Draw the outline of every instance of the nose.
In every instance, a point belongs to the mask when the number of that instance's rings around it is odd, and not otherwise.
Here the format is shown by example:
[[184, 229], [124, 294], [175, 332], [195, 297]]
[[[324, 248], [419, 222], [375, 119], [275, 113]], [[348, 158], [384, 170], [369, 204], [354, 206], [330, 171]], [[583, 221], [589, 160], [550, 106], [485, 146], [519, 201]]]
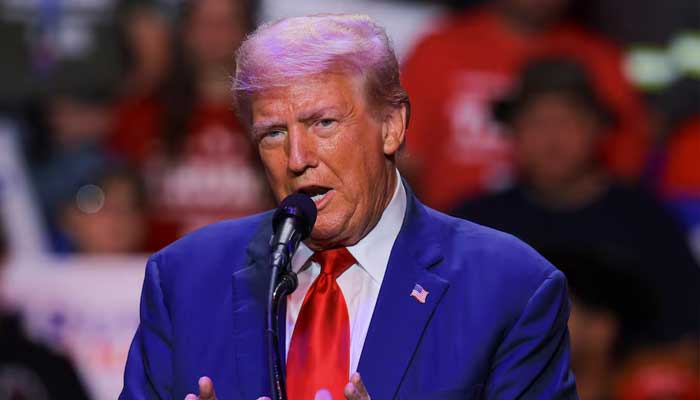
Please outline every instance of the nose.
[[306, 169], [316, 167], [318, 163], [315, 138], [302, 127], [294, 127], [289, 129], [288, 136], [288, 169], [293, 173], [297, 175], [303, 174]]

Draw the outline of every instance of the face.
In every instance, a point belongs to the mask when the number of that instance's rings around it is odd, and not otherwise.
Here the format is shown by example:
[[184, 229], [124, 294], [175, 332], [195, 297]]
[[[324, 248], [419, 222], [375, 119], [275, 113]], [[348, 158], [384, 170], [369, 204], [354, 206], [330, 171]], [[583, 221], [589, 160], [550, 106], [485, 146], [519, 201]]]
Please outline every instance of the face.
[[160, 15], [155, 11], [147, 8], [141, 8], [133, 10], [127, 21], [126, 34], [129, 48], [134, 54], [134, 60], [141, 73], [146, 74], [148, 78], [158, 80], [165, 72], [170, 61], [170, 27], [164, 17]]
[[550, 188], [568, 184], [589, 171], [594, 166], [601, 126], [598, 118], [590, 111], [566, 95], [553, 93], [539, 95], [523, 108], [513, 121], [515, 157], [520, 171], [535, 187]]
[[[81, 252], [90, 253], [102, 253], [117, 254], [141, 251], [145, 240], [146, 230], [144, 215], [139, 204], [137, 190], [132, 182], [123, 178], [116, 177], [108, 180], [102, 185], [103, 192], [98, 194], [102, 199], [103, 205], [93, 212], [88, 213], [73, 205], [67, 209], [64, 217], [65, 227]], [[101, 201], [97, 197], [89, 201]]]
[[202, 67], [214, 67], [218, 68], [222, 65], [227, 65], [233, 60], [232, 55], [245, 34], [244, 10], [242, 1], [224, 0], [193, 0], [192, 12], [188, 20], [185, 39], [188, 50], [194, 61]]
[[307, 244], [314, 250], [355, 244], [375, 226], [392, 195], [396, 179], [394, 156], [404, 139], [405, 109], [393, 109], [381, 113], [367, 102], [362, 79], [346, 75], [328, 73], [291, 83], [287, 86], [266, 90], [254, 95], [251, 102], [253, 139], [258, 148], [269, 182], [278, 202], [291, 193], [299, 192], [311, 195], [318, 209], [317, 220]]

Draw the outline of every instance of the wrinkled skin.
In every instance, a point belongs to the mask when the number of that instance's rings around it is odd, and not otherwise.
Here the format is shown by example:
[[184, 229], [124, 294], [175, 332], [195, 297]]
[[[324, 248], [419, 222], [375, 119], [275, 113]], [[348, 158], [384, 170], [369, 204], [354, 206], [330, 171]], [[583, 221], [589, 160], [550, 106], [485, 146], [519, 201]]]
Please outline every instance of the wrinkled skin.
[[258, 93], [252, 99], [252, 129], [253, 139], [258, 148], [272, 190], [278, 202], [291, 193], [328, 190], [323, 200], [317, 201], [318, 217], [307, 246], [315, 250], [355, 244], [374, 227], [391, 198], [396, 182], [394, 157], [404, 139], [405, 129], [405, 108], [389, 107], [385, 110], [379, 110], [368, 102], [362, 79], [346, 75], [328, 73]]

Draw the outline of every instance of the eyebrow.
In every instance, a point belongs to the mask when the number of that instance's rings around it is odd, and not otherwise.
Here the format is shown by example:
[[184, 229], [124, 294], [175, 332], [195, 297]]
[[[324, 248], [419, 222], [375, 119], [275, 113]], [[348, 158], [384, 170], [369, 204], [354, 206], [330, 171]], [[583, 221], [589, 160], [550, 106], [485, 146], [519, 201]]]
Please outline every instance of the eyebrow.
[[[327, 106], [304, 113], [298, 116], [297, 120], [300, 122], [307, 123], [321, 118], [325, 115], [330, 112], [338, 113], [339, 111], [337, 107], [333, 106]], [[273, 128], [286, 128], [287, 124], [282, 121], [271, 118], [268, 120], [264, 120], [260, 122], [253, 124], [251, 130], [254, 135], [258, 135]]]
[[253, 124], [251, 128], [251, 133], [255, 136], [259, 135], [273, 128], [282, 128], [287, 127], [285, 123], [281, 121], [270, 119], [272, 120], [257, 123]]
[[305, 113], [301, 114], [298, 119], [301, 122], [308, 123], [306, 122], [317, 120], [323, 116], [331, 112], [337, 113], [339, 111], [337, 107], [333, 106], [324, 107]]

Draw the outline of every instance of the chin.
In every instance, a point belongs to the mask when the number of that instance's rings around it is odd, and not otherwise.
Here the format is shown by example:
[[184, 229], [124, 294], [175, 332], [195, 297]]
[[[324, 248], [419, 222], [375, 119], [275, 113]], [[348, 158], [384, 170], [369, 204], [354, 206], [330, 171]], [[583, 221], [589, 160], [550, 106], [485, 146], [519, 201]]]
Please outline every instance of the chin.
[[327, 227], [321, 226], [320, 228], [317, 224], [313, 229], [310, 235], [310, 239], [316, 242], [321, 242], [326, 241], [336, 236], [337, 236], [337, 230]]
[[309, 239], [315, 243], [322, 244], [334, 244], [341, 239], [342, 228], [342, 224], [327, 219], [319, 216], [310, 235]]

